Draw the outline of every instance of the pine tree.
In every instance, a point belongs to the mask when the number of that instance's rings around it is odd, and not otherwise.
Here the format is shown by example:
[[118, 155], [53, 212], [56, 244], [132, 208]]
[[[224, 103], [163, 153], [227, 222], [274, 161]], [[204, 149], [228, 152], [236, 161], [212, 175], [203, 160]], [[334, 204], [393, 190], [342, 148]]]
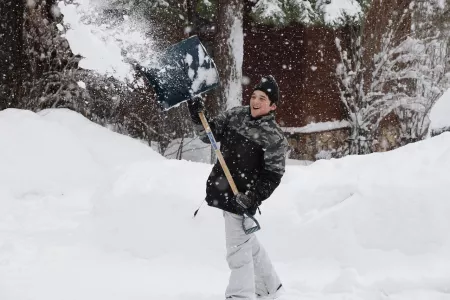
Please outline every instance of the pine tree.
[[295, 22], [308, 25], [319, 21], [319, 16], [312, 3], [307, 0], [258, 0], [252, 10], [252, 16], [256, 21], [260, 23], [278, 26], [285, 26]]

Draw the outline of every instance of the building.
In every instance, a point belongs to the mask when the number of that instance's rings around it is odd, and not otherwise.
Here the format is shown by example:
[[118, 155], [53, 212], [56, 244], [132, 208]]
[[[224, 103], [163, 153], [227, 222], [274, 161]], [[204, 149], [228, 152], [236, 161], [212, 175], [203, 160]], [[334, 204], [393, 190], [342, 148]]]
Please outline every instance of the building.
[[[301, 24], [296, 24], [280, 28], [255, 23], [250, 15], [251, 3], [246, 2], [244, 18], [244, 56], [243, 75], [249, 78], [250, 82], [243, 92], [243, 101], [248, 101], [253, 85], [264, 75], [271, 74], [276, 78], [280, 86], [281, 101], [276, 114], [277, 120], [281, 125], [291, 145], [291, 158], [303, 160], [314, 160], [322, 158], [339, 157], [343, 155], [348, 144], [350, 133], [350, 125], [346, 120], [346, 111], [341, 102], [336, 77], [336, 67], [341, 60], [336, 45], [336, 37], [345, 41], [349, 28], [345, 26], [335, 29], [323, 26], [305, 26]], [[397, 138], [399, 131], [399, 120], [393, 112], [381, 122], [373, 151], [385, 151], [397, 147]]]

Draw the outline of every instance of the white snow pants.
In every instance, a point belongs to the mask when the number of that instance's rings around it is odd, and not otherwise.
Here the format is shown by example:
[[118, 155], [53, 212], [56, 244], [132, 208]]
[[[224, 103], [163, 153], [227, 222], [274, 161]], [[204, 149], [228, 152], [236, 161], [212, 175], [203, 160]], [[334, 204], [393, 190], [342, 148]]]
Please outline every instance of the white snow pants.
[[[246, 235], [242, 227], [242, 221], [244, 217], [224, 211], [226, 240], [227, 260], [231, 273], [228, 286], [225, 293], [226, 299], [254, 300], [256, 295], [263, 296], [274, 295], [281, 286], [280, 280], [274, 269], [266, 251], [260, 244], [254, 233]], [[246, 218], [245, 224], [247, 228], [251, 227], [253, 223], [252, 219]]]

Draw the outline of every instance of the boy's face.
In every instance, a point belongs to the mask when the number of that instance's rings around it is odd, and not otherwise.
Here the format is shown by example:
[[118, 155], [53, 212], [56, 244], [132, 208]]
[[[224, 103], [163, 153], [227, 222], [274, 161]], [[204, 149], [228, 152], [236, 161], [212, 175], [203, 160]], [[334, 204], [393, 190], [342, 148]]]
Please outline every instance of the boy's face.
[[250, 100], [250, 104], [251, 114], [253, 118], [263, 116], [268, 114], [272, 111], [276, 109], [276, 105], [275, 103], [271, 104], [269, 98], [264, 92], [257, 90], [255, 90], [252, 95]]

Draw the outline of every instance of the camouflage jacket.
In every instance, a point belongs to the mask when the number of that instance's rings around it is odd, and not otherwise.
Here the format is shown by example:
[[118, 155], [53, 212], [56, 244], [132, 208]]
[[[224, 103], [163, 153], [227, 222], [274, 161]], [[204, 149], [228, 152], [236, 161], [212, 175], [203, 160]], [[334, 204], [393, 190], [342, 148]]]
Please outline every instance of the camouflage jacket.
[[[285, 171], [285, 161], [288, 144], [286, 139], [272, 114], [257, 118], [252, 117], [248, 105], [231, 109], [209, 120], [209, 124], [216, 140], [220, 143], [220, 148], [232, 176], [239, 191], [246, 194], [253, 199], [256, 204], [250, 211], [254, 214], [258, 206], [271, 195], [279, 184]], [[209, 205], [234, 213], [239, 213], [233, 198], [233, 193], [219, 162], [217, 161], [207, 181], [206, 192], [206, 200]], [[198, 116], [191, 111], [191, 115], [201, 139], [204, 143], [210, 143]]]

